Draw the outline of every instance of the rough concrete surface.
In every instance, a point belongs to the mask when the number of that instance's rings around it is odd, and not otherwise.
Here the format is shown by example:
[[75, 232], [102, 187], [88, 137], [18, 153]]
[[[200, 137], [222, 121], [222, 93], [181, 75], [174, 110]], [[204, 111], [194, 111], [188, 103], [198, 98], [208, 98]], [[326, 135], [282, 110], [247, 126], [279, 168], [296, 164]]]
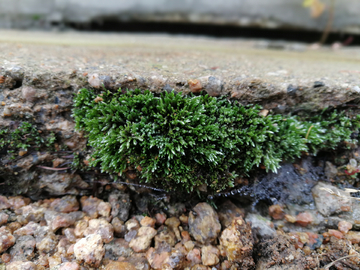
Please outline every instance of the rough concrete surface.
[[[78, 24], [84, 26], [93, 22], [101, 24], [105, 20], [110, 19], [121, 22], [137, 21], [144, 22], [170, 22], [193, 23], [224, 24], [242, 26], [255, 26], [267, 28], [297, 28], [321, 31], [325, 28], [327, 22], [329, 7], [332, 0], [321, 0], [327, 6], [322, 15], [315, 19], [311, 18], [310, 11], [302, 6], [303, 0], [213, 0], [190, 0], [184, 1], [162, 0], [135, 0], [131, 1], [119, 0], [108, 0], [104, 1], [90, 0], [13, 0], [0, 0], [0, 28], [50, 28], [54, 25], [60, 26], [64, 24]], [[360, 33], [360, 18], [358, 14], [360, 3], [356, 0], [348, 0], [346, 1], [335, 1], [335, 9], [333, 21], [333, 30], [351, 33]]]
[[313, 52], [303, 44], [276, 43], [275, 47], [283, 50], [272, 50], [263, 48], [275, 48], [271, 42], [250, 41], [234, 39], [218, 39], [159, 35], [91, 34], [70, 32], [66, 33], [55, 33], [0, 31], [0, 129], [7, 127], [14, 129], [23, 121], [29, 121], [35, 124], [44, 138], [52, 133], [56, 135], [55, 153], [46, 149], [42, 152], [30, 152], [18, 151], [14, 160], [0, 151], [2, 169], [0, 165], [0, 192], [21, 193], [36, 197], [43, 190], [51, 194], [78, 194], [77, 187], [88, 188], [79, 175], [56, 174], [53, 169], [62, 163], [66, 164], [68, 156], [85, 148], [86, 140], [81, 133], [74, 131], [74, 123], [71, 113], [74, 94], [83, 87], [105, 88], [111, 90], [130, 88], [149, 89], [154, 92], [169, 91], [173, 90], [186, 93], [204, 90], [213, 96], [229, 95], [244, 104], [257, 103], [277, 113], [284, 113], [298, 111], [317, 111], [330, 106], [356, 106], [360, 99], [360, 82], [359, 73], [360, 49], [354, 48], [335, 51], [325, 48]]
[[[49, 91], [54, 86], [54, 82], [65, 83], [75, 91], [82, 87], [88, 87], [93, 74], [100, 77], [100, 81], [94, 81], [93, 85], [102, 84], [111, 89], [136, 87], [158, 91], [175, 89], [177, 91], [189, 92], [198, 79], [202, 89], [213, 95], [229, 94], [245, 103], [254, 102], [267, 103], [267, 107], [271, 109], [271, 101], [278, 105], [305, 106], [315, 105], [315, 109], [343, 104], [360, 97], [360, 81], [359, 74], [360, 48], [347, 48], [336, 51], [325, 48], [315, 51], [309, 50], [305, 44], [280, 44], [280, 50], [259, 49], [258, 47], [272, 47], [273, 43], [264, 41], [248, 41], [236, 39], [217, 39], [197, 37], [154, 35], [99, 34], [69, 32], [63, 33], [0, 31], [1, 56], [0, 61], [0, 75], [17, 78], [20, 86], [32, 86]], [[7, 87], [5, 82], [1, 88]]]

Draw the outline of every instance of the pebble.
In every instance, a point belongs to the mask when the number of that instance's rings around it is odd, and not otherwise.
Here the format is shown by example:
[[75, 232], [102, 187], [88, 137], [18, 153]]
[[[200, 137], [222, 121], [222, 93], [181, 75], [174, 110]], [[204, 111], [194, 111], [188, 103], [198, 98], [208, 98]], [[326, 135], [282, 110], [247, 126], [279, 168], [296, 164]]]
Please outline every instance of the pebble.
[[307, 212], [301, 212], [303, 213], [299, 213], [296, 217], [296, 223], [303, 227], [305, 227], [312, 223], [314, 220], [314, 219], [311, 213]]
[[3, 226], [4, 227], [0, 227], [0, 253], [2, 253], [6, 251], [7, 249], [15, 244], [15, 237]]
[[[345, 192], [330, 184], [319, 182], [312, 190], [312, 192], [317, 210], [325, 217], [340, 213], [344, 211], [350, 211], [352, 208], [352, 204], [351, 199], [347, 199], [348, 195]], [[326, 190], [326, 189], [330, 190], [336, 194], [340, 194], [341, 198], [333, 195]]]
[[156, 215], [155, 213], [156, 225], [159, 225], [157, 226], [164, 224], [166, 220], [166, 215], [163, 213], [157, 213]]
[[36, 265], [32, 262], [28, 262], [17, 261], [9, 263], [6, 267], [6, 270], [37, 270], [37, 269]]
[[0, 210], [7, 209], [11, 207], [11, 206], [8, 200], [5, 196], [1, 196], [0, 194]]
[[80, 200], [81, 204], [81, 208], [83, 212], [84, 212], [91, 218], [97, 218], [99, 215], [98, 210], [98, 206], [99, 204], [102, 200], [92, 196], [88, 197], [87, 196], [83, 196]]
[[234, 218], [241, 217], [245, 218], [245, 213], [244, 209], [237, 207], [234, 203], [229, 200], [227, 200], [219, 206], [217, 213], [222, 226], [225, 228], [231, 225], [231, 223]]
[[105, 254], [105, 249], [103, 246], [103, 242], [101, 236], [97, 234], [91, 234], [86, 237], [79, 240], [74, 246], [74, 253], [76, 258], [79, 262], [83, 262], [91, 267], [98, 267], [100, 264]]
[[131, 240], [129, 244], [130, 247], [136, 252], [145, 252], [150, 246], [152, 240], [157, 233], [157, 232], [154, 228], [148, 227], [142, 227], [138, 229], [138, 231], [136, 237]]
[[108, 259], [112, 260], [116, 260], [121, 257], [130, 257], [133, 253], [132, 249], [129, 247], [129, 243], [123, 239], [119, 238], [121, 239], [115, 239], [109, 243], [104, 245], [105, 249], [105, 258]]
[[156, 219], [151, 218], [147, 216], [145, 217], [140, 221], [140, 225], [144, 227], [150, 227], [154, 228], [155, 227]]
[[124, 222], [128, 220], [130, 208], [131, 206], [130, 199], [130, 195], [119, 190], [114, 190], [109, 194], [108, 201], [110, 203], [111, 207], [111, 216], [116, 217], [117, 217]]
[[171, 230], [175, 233], [176, 239], [179, 241], [181, 241], [181, 235], [179, 230], [180, 220], [176, 217], [170, 217], [172, 218], [168, 218], [165, 222], [165, 226], [166, 224], [170, 229]]
[[353, 231], [349, 231], [349, 232], [345, 234], [345, 238], [351, 242], [353, 244], [359, 244], [360, 242], [360, 232]]
[[275, 205], [271, 205], [269, 208], [269, 214], [272, 218], [276, 220], [280, 220], [284, 218], [285, 214], [285, 213], [282, 206], [277, 204]]
[[205, 244], [214, 242], [221, 230], [221, 225], [217, 214], [214, 210], [209, 204], [205, 203], [198, 203], [193, 209], [193, 210], [189, 215], [189, 233], [194, 239], [202, 244]]
[[200, 81], [197, 79], [193, 79], [195, 80], [188, 80], [189, 87], [192, 93], [197, 93], [201, 92], [201, 91], [203, 88]]
[[276, 235], [276, 231], [273, 229], [272, 222], [269, 220], [259, 215], [255, 214], [248, 214], [245, 221], [251, 224], [251, 228], [261, 237], [272, 237]]
[[7, 223], [8, 221], [9, 215], [8, 215], [5, 213], [0, 212], [0, 226]]
[[36, 241], [34, 237], [30, 235], [23, 235], [25, 236], [21, 236], [16, 240], [16, 244], [10, 249], [10, 254], [12, 258], [12, 261], [28, 261], [32, 259], [35, 255], [34, 250], [36, 245]]
[[221, 255], [226, 255], [228, 260], [231, 262], [236, 262], [240, 264], [244, 268], [252, 268], [255, 264], [252, 258], [253, 246], [253, 242], [252, 231], [250, 225], [245, 222], [243, 218], [239, 217], [232, 221], [232, 224], [222, 232], [219, 239], [220, 245], [219, 249], [225, 252]]
[[119, 262], [113, 261], [106, 265], [105, 270], [136, 270], [135, 266], [133, 264], [126, 262]]
[[350, 222], [343, 220], [344, 221], [340, 221], [338, 224], [338, 230], [344, 234], [348, 233], [349, 229], [350, 231], [352, 227], [352, 224]]
[[36, 96], [36, 89], [32, 88], [34, 87], [25, 86], [23, 87], [22, 88], [22, 97], [28, 102], [33, 102], [35, 101], [37, 97]]
[[65, 196], [60, 199], [55, 199], [52, 203], [51, 201], [50, 208], [51, 210], [63, 213], [68, 213], [79, 210], [79, 203], [77, 200], [75, 196], [74, 196], [69, 195]]
[[212, 266], [218, 264], [220, 260], [219, 259], [220, 252], [219, 251], [217, 248], [211, 245], [207, 245], [209, 246], [203, 246], [201, 249], [201, 254], [202, 264], [208, 266]]
[[86, 236], [94, 234], [100, 235], [104, 243], [109, 243], [113, 240], [114, 236], [114, 229], [112, 225], [104, 219], [93, 219], [89, 221], [88, 226], [83, 233], [84, 236]]
[[79, 270], [80, 268], [79, 264], [75, 262], [66, 262], [61, 264], [60, 263], [58, 270]]

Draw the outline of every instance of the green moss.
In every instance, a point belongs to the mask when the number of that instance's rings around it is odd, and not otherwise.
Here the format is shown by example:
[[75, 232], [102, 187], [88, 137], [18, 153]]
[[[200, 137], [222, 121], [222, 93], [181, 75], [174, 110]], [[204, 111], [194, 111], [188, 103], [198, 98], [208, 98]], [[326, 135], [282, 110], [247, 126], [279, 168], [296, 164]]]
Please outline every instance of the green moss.
[[219, 191], [233, 186], [236, 175], [246, 175], [261, 163], [267, 170], [276, 171], [281, 161], [300, 157], [303, 151], [315, 154], [322, 149], [334, 148], [341, 143], [357, 143], [349, 136], [359, 128], [359, 119], [349, 119], [343, 114], [325, 112], [314, 118], [301, 121], [295, 117], [286, 117], [279, 115], [259, 116], [260, 106], [243, 106], [236, 102], [224, 98], [215, 98], [207, 95], [187, 96], [166, 92], [157, 97], [147, 90], [141, 94], [140, 90], [130, 91], [124, 94], [120, 90], [116, 93], [106, 92], [98, 96], [92, 91], [83, 88], [75, 98], [73, 113], [77, 130], [85, 130], [88, 135], [88, 143], [93, 149], [91, 166], [100, 165], [103, 171], [121, 174], [128, 169], [138, 169], [138, 176], [146, 182], [165, 189], [190, 192], [204, 184], [212, 191]]
[[[51, 147], [56, 139], [55, 135], [52, 133], [45, 138], [39, 134], [39, 130], [35, 126], [28, 122], [22, 122], [19, 127], [12, 131], [8, 128], [0, 130], [0, 152], [5, 152], [11, 154], [20, 150], [28, 151], [29, 148], [33, 149], [38, 150], [42, 147]], [[14, 158], [14, 156], [11, 157]]]

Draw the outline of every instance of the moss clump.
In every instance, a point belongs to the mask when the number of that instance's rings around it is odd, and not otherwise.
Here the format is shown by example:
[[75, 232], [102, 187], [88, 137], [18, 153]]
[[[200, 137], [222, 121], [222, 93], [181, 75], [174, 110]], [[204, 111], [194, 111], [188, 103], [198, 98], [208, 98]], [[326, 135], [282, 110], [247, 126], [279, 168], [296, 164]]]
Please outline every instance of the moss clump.
[[[46, 138], [40, 136], [39, 131], [35, 126], [28, 122], [22, 122], [19, 127], [12, 131], [7, 128], [0, 130], [0, 152], [7, 154], [11, 154], [15, 152], [20, 150], [27, 151], [31, 148], [38, 150], [44, 146], [48, 147], [52, 145], [56, 139], [55, 135], [52, 133]], [[12, 158], [16, 158], [13, 155]]]
[[105, 92], [100, 95], [83, 88], [75, 98], [73, 114], [76, 122], [76, 129], [87, 131], [89, 144], [94, 150], [91, 166], [101, 165], [103, 171], [121, 174], [130, 168], [137, 168], [138, 176], [146, 182], [165, 189], [190, 192], [200, 185], [206, 184], [209, 189], [217, 191], [232, 187], [236, 175], [246, 175], [256, 166], [263, 165], [269, 170], [276, 171], [281, 161], [299, 157], [302, 152], [316, 153], [319, 149], [332, 148], [343, 142], [356, 142], [350, 139], [351, 133], [358, 128], [357, 122], [335, 112], [323, 114], [317, 118], [301, 121], [294, 117], [286, 117], [279, 115], [259, 116], [260, 106], [245, 107], [225, 98], [214, 98], [207, 95], [187, 96], [166, 92], [157, 97], [148, 91], [141, 93], [139, 89], [122, 94], [120, 90], [116, 93]]

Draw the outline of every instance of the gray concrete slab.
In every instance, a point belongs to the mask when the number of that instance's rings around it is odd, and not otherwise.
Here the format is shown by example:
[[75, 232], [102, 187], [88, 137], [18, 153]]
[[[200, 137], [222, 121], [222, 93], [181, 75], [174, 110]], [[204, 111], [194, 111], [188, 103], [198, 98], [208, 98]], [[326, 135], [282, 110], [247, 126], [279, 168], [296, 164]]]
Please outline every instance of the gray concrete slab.
[[[214, 0], [188, 0], [184, 1], [162, 0], [106, 0], [100, 1], [91, 0], [0, 0], [0, 28], [50, 28], [53, 23], [60, 25], [66, 23], [81, 24], [85, 25], [95, 21], [99, 23], [110, 18], [117, 21], [168, 22], [202, 23], [217, 24], [225, 24], [241, 26], [257, 26], [267, 28], [298, 28], [322, 31], [325, 27], [327, 22], [331, 0], [320, 0], [327, 6], [322, 15], [317, 18], [312, 18], [309, 10], [302, 6], [303, 0]], [[332, 30], [351, 33], [360, 33], [360, 2], [356, 0], [347, 0], [345, 1], [335, 1], [335, 9]]]
[[186, 93], [200, 88], [212, 95], [230, 95], [244, 103], [260, 103], [271, 109], [280, 106], [287, 106], [288, 110], [307, 108], [316, 110], [331, 106], [338, 106], [347, 102], [356, 101], [360, 98], [360, 48], [347, 48], [336, 51], [326, 48], [315, 51], [308, 49], [306, 45], [285, 43], [282, 50], [259, 49], [265, 42], [234, 39], [215, 39], [211, 38], [157, 35], [140, 35], [79, 33], [75, 32], [55, 33], [7, 31], [0, 31], [0, 75], [5, 83], [0, 84], [0, 91], [18, 80], [18, 86], [31, 86], [39, 89], [70, 88], [74, 91], [82, 87], [88, 87], [103, 84], [109, 89], [124, 88], [140, 88], [155, 91], [174, 90]]

